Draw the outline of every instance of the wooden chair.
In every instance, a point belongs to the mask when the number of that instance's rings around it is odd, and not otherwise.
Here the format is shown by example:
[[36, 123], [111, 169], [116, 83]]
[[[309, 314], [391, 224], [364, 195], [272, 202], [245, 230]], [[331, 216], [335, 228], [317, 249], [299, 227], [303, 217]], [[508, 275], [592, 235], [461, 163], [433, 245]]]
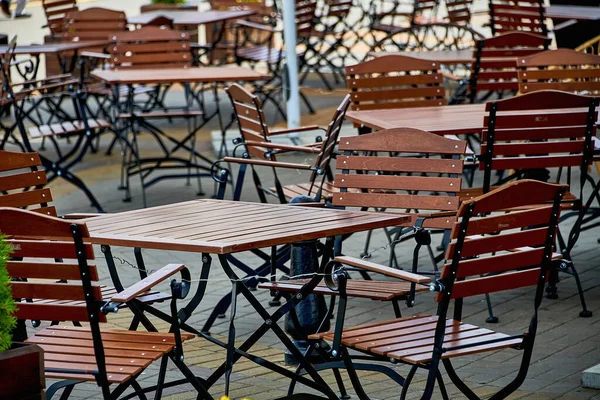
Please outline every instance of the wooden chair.
[[[84, 106], [85, 94], [82, 90], [75, 90], [74, 85], [78, 82], [67, 76], [60, 76], [55, 79], [43, 81], [30, 92], [20, 92], [19, 97], [15, 93], [9, 75], [5, 73], [4, 61], [0, 59], [0, 71], [3, 75], [8, 102], [14, 107], [15, 117], [20, 134], [20, 144], [27, 152], [34, 152], [30, 139], [48, 139], [56, 150], [56, 158], [51, 159], [44, 156], [40, 156], [43, 165], [48, 175], [48, 182], [60, 177], [66, 180], [84, 192], [93, 206], [102, 213], [102, 207], [87, 186], [81, 179], [71, 172], [71, 168], [82, 160], [84, 156], [90, 148], [94, 137], [111, 126], [106, 120], [95, 118], [87, 118], [86, 110]], [[44, 121], [38, 121], [31, 116], [40, 104], [47, 105], [52, 114]], [[64, 97], [70, 98], [73, 108], [73, 115], [68, 114], [59, 106]], [[68, 151], [62, 151], [58, 141], [66, 138], [75, 139]], [[35, 124], [26, 130], [25, 126], [26, 119]], [[14, 48], [16, 41], [10, 45]]]
[[445, 0], [446, 8], [448, 15], [448, 19], [451, 23], [458, 24], [470, 25], [472, 16], [471, 9], [473, 1], [471, 0]]
[[44, 27], [48, 27], [52, 36], [57, 37], [61, 36], [63, 32], [65, 17], [70, 12], [78, 10], [76, 0], [42, 0], [42, 4], [46, 18], [48, 24]]
[[548, 48], [551, 40], [541, 35], [521, 32], [508, 32], [491, 38], [478, 41], [474, 55], [475, 61], [472, 65], [468, 85], [463, 85], [463, 89], [457, 90], [457, 94], [452, 101], [453, 103], [460, 102], [460, 98], [466, 95], [470, 103], [474, 103], [486, 100], [493, 94], [503, 97], [505, 93], [515, 94], [519, 87], [516, 63], [516, 58], [535, 54], [541, 52]]
[[[183, 362], [183, 342], [195, 336], [181, 333], [177, 321], [177, 300], [185, 297], [189, 289], [190, 272], [183, 265], [169, 264], [139, 283], [107, 299], [103, 299], [96, 266], [92, 264], [94, 253], [85, 223], [64, 220], [30, 211], [11, 208], [0, 208], [0, 229], [14, 249], [13, 259], [7, 262], [8, 273], [16, 280], [12, 282], [12, 296], [19, 302], [16, 317], [21, 320], [31, 319], [48, 321], [61, 320], [87, 322], [88, 327], [51, 326], [35, 333], [25, 341], [39, 345], [44, 351], [45, 378], [61, 380], [48, 388], [47, 397], [51, 399], [57, 390], [64, 388], [61, 398], [68, 398], [75, 385], [85, 382], [96, 382], [104, 399], [117, 398], [130, 387], [138, 394], [143, 390], [137, 380], [145, 369], [157, 360], [161, 361], [157, 386], [148, 389], [155, 390], [159, 399], [165, 384], [165, 374], [169, 358], [200, 395], [211, 399], [200, 379], [196, 377]], [[183, 281], [171, 280], [171, 316], [173, 323], [170, 333], [100, 329], [100, 323], [107, 321], [106, 315], [117, 310], [119, 306], [179, 272]], [[54, 262], [55, 259], [76, 260], [71, 262]], [[27, 302], [22, 299], [39, 299], [39, 301]]]
[[588, 54], [568, 49], [556, 49], [525, 57], [520, 57], [517, 61], [520, 93], [527, 93], [540, 90], [556, 90], [597, 96], [600, 92], [600, 55]]
[[[355, 207], [400, 213], [410, 216], [412, 220], [401, 226], [385, 232], [392, 247], [389, 266], [385, 267], [366, 260], [346, 256], [335, 258], [338, 262], [368, 271], [378, 272], [394, 278], [404, 279], [414, 275], [417, 271], [421, 246], [427, 247], [435, 266], [437, 262], [430, 247], [432, 232], [444, 232], [446, 246], [449, 241], [450, 231], [456, 221], [456, 214], [460, 203], [457, 194], [460, 190], [463, 161], [461, 157], [466, 152], [466, 142], [447, 138], [427, 132], [410, 128], [395, 128], [353, 137], [345, 137], [340, 140], [339, 149], [343, 154], [336, 159], [337, 174], [334, 179], [339, 190], [333, 197], [332, 206], [341, 208]], [[348, 296], [360, 297], [383, 301], [392, 301], [397, 316], [401, 316], [399, 301], [405, 300], [410, 308], [414, 303], [415, 291], [422, 291], [427, 289], [408, 282], [378, 281], [353, 279], [348, 282]], [[403, 272], [393, 256], [393, 247], [397, 242], [415, 239], [416, 244], [410, 273]], [[298, 291], [307, 280], [286, 280], [258, 286], [285, 293]], [[320, 284], [317, 293], [335, 295], [339, 294]], [[381, 156], [382, 153], [401, 153], [402, 157]], [[412, 283], [423, 283], [427, 280]]]
[[545, 20], [545, 6], [543, 0], [489, 0], [490, 26], [493, 36], [511, 31], [522, 31], [540, 34], [544, 36], [548, 36], [548, 30]]
[[[595, 123], [598, 117], [597, 107], [600, 99], [562, 92], [545, 90], [530, 93], [513, 98], [486, 103], [486, 110], [479, 167], [484, 172], [482, 192], [470, 189], [461, 194], [462, 198], [490, 192], [494, 187], [513, 180], [527, 178], [571, 183], [570, 192], [565, 194], [563, 208], [572, 211], [562, 217], [561, 221], [569, 217], [577, 218], [566, 239], [559, 233], [557, 238], [561, 253], [566, 260], [572, 261], [571, 251], [577, 242], [580, 232], [593, 226], [588, 221], [599, 213], [597, 207], [591, 207], [594, 201], [600, 202], [598, 195], [598, 186], [588, 174], [588, 168], [592, 161], [594, 148], [592, 138], [595, 134]], [[572, 274], [576, 281], [583, 310], [580, 314], [584, 318], [592, 315], [587, 309], [580, 280], [574, 265], [570, 263], [568, 268], [563, 271]], [[512, 171], [506, 176], [500, 176], [497, 182], [493, 182], [492, 174], [497, 171]], [[555, 276], [548, 288], [549, 297], [556, 297]], [[580, 174], [577, 187], [571, 176], [571, 169], [577, 169]], [[592, 186], [592, 193], [587, 199], [584, 193], [586, 185]], [[551, 170], [556, 171], [556, 178], [551, 177]]]
[[[226, 89], [233, 105], [241, 135], [241, 140], [235, 141], [239, 146], [243, 146], [245, 150], [242, 157], [225, 157], [223, 161], [228, 162], [240, 163], [240, 168], [234, 193], [234, 200], [239, 200], [247, 167], [251, 166], [255, 187], [262, 202], [267, 202], [266, 194], [277, 196], [281, 203], [285, 203], [292, 198], [301, 195], [312, 197], [317, 202], [330, 199], [336, 190], [330, 182], [325, 182], [326, 177], [332, 180], [332, 175], [329, 167], [345, 114], [351, 100], [346, 96], [336, 110], [322, 140], [308, 146], [286, 145], [271, 142], [271, 137], [276, 135], [323, 130], [324, 129], [314, 125], [296, 128], [271, 131], [266, 124], [261, 103], [258, 98], [239, 85], [235, 84]], [[277, 168], [290, 168], [311, 171], [309, 182], [304, 184], [282, 186], [277, 174]], [[316, 158], [312, 165], [277, 161], [277, 155], [292, 151], [298, 151], [311, 154]], [[265, 166], [272, 167], [275, 180], [275, 188], [267, 188], [263, 187], [258, 174], [253, 166]]]
[[[0, 150], [0, 199], [0, 207], [9, 207], [24, 208], [40, 214], [56, 217], [57, 213], [55, 207], [51, 204], [53, 200], [51, 190], [44, 186], [48, 183], [45, 172], [40, 169], [42, 162], [38, 153], [19, 153]], [[119, 274], [111, 257], [107, 262], [111, 277], [116, 281], [115, 287], [101, 285], [102, 298], [106, 300], [124, 290], [119, 278]], [[171, 296], [158, 292], [147, 292], [135, 298], [143, 304], [148, 305], [169, 300]], [[137, 254], [136, 259], [138, 263], [137, 268], [141, 272], [140, 276], [143, 280], [147, 275], [141, 256]], [[91, 217], [97, 214], [69, 214], [64, 217], [68, 219]], [[136, 330], [140, 320], [134, 317], [130, 326], [130, 330]]]
[[[418, 369], [427, 370], [427, 379], [421, 399], [441, 398], [449, 400], [440, 371], [442, 363], [451, 380], [467, 398], [480, 399], [454, 371], [452, 360], [459, 357], [513, 348], [522, 351], [522, 361], [518, 372], [514, 378], [492, 395], [491, 399], [505, 399], [522, 384], [527, 374], [533, 350], [545, 282], [561, 261], [552, 261], [553, 247], [562, 197], [566, 189], [566, 185], [556, 185], [527, 180], [512, 183], [490, 193], [464, 203], [460, 207], [451, 233], [452, 241], [446, 252], [446, 261], [439, 279], [429, 285], [430, 290], [437, 292], [438, 315], [421, 315], [362, 325], [350, 328], [344, 326], [345, 309], [344, 304], [350, 288], [346, 273], [341, 266], [342, 260], [331, 267], [335, 273], [329, 281], [331, 289], [339, 294], [340, 298], [335, 329], [328, 332], [310, 335], [323, 348], [323, 340], [332, 344], [328, 353], [332, 360], [340, 360], [333, 366], [345, 366], [359, 398], [368, 399], [348, 350], [356, 350], [370, 365], [391, 360], [411, 367], [407, 375], [401, 378], [393, 368], [377, 369], [391, 377], [402, 386], [401, 399], [405, 399]], [[463, 320], [463, 299], [494, 292], [535, 286], [532, 319], [518, 323], [517, 327], [527, 326], [525, 333], [502, 333], [479, 327]], [[439, 387], [439, 394], [433, 395], [436, 379]], [[404, 278], [415, 283], [418, 275]], [[453, 315], [448, 315], [453, 301]]]
[[[355, 65], [346, 67], [346, 82], [350, 92], [352, 102], [350, 110], [366, 110], [389, 109], [431, 106], [442, 106], [447, 104], [443, 84], [443, 76], [439, 71], [440, 65], [435, 62], [421, 60], [402, 55], [388, 55], [380, 57]], [[359, 127], [359, 133], [367, 132], [366, 128]]]

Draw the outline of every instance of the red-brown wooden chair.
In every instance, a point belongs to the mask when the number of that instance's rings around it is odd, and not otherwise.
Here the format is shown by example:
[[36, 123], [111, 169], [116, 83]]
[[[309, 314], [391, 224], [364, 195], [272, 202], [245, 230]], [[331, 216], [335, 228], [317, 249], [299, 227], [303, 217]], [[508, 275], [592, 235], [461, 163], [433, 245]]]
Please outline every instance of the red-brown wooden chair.
[[[598, 193], [599, 184], [595, 183], [588, 173], [588, 169], [593, 160], [595, 126], [598, 116], [597, 108], [600, 103], [600, 99], [558, 91], [547, 90], [534, 92], [512, 98], [487, 103], [482, 136], [481, 154], [479, 158], [479, 169], [484, 172], [482, 189], [469, 189], [460, 194], [464, 199], [492, 191], [494, 187], [513, 180], [528, 178], [566, 183], [570, 185], [570, 191], [565, 194], [563, 208], [571, 211], [562, 217], [561, 222], [568, 217], [577, 217], [566, 238], [558, 232], [557, 239], [561, 253], [566, 260], [572, 261], [571, 251], [577, 242], [581, 231], [596, 226], [589, 221], [594, 219], [600, 208], [591, 206], [595, 202], [600, 205]], [[592, 312], [587, 309], [580, 280], [574, 265], [571, 261], [567, 268], [561, 271], [569, 273], [575, 278], [583, 310], [579, 316], [590, 317]], [[547, 290], [549, 298], [556, 298], [556, 285], [557, 277], [553, 276]], [[493, 174], [498, 171], [511, 171], [493, 182]], [[577, 170], [579, 175], [578, 183], [572, 175], [573, 170]], [[587, 186], [591, 187], [592, 193], [588, 198], [585, 191]]]
[[63, 31], [65, 16], [70, 12], [78, 10], [76, 0], [42, 0], [42, 4], [47, 22], [46, 26], [50, 31], [50, 32], [53, 37], [60, 37]]
[[[52, 204], [52, 194], [50, 189], [46, 187], [47, 181], [45, 172], [41, 169], [42, 165], [40, 157], [37, 153], [20, 153], [0, 150], [0, 207], [10, 207], [23, 208], [41, 214], [56, 217], [57, 213], [56, 209]], [[118, 271], [110, 252], [110, 247], [104, 247], [108, 267], [114, 286], [101, 286], [102, 298], [106, 300], [124, 290]], [[148, 292], [136, 297], [136, 300], [146, 305], [150, 305], [171, 299], [169, 295], [158, 292]], [[140, 250], [136, 249], [137, 268], [140, 273], [140, 279], [146, 279], [147, 273]], [[79, 214], [67, 214], [65, 218], [70, 219], [92, 217], [98, 214]], [[130, 330], [136, 330], [141, 320], [135, 315], [130, 326]]]
[[546, 23], [544, 0], [489, 0], [490, 26], [493, 35], [496, 35], [512, 31], [521, 31], [535, 33], [547, 36], [549, 32]]
[[[4, 240], [14, 247], [13, 258], [7, 262], [8, 273], [16, 280], [12, 282], [12, 296], [19, 302], [16, 316], [19, 320], [68, 321], [87, 322], [88, 327], [51, 326], [37, 332], [25, 340], [44, 349], [45, 378], [60, 380], [48, 388], [46, 394], [49, 399], [60, 389], [64, 389], [61, 398], [68, 398], [76, 384], [95, 381], [104, 399], [117, 398], [129, 387], [139, 394], [144, 392], [137, 380], [145, 369], [155, 361], [161, 360], [157, 386], [147, 389], [156, 391], [157, 398], [161, 397], [165, 382], [167, 364], [170, 359], [202, 398], [211, 398], [200, 379], [183, 363], [183, 342], [195, 337], [190, 334], [181, 334], [177, 320], [177, 300], [185, 297], [189, 289], [190, 272], [183, 265], [169, 264], [139, 283], [107, 299], [103, 299], [97, 268], [93, 263], [94, 253], [85, 223], [64, 220], [30, 211], [11, 208], [0, 208], [0, 231], [8, 237]], [[106, 322], [109, 313], [177, 273], [181, 273], [182, 281], [171, 280], [171, 318], [173, 323], [169, 333], [100, 329], [100, 323]], [[56, 262], [55, 259], [74, 260], [69, 262]], [[37, 299], [32, 302], [21, 301], [28, 298]]]
[[[277, 197], [281, 203], [286, 203], [291, 199], [297, 196], [309, 196], [316, 202], [330, 199], [337, 190], [333, 185], [330, 165], [346, 111], [350, 103], [349, 95], [345, 97], [334, 113], [331, 121], [326, 129], [314, 125], [273, 131], [266, 124], [261, 102], [258, 98], [239, 85], [235, 84], [226, 89], [232, 103], [240, 131], [241, 139], [234, 141], [245, 150], [241, 157], [225, 157], [224, 162], [241, 164], [237, 177], [237, 182], [234, 189], [234, 200], [239, 200], [241, 194], [247, 166], [251, 166], [254, 183], [261, 202], [267, 202], [267, 195], [272, 195]], [[325, 130], [323, 137], [319, 137], [317, 142], [306, 146], [286, 145], [271, 142], [271, 137], [293, 133], [307, 132]], [[304, 184], [282, 185], [277, 174], [277, 168], [288, 168], [311, 171], [309, 182]], [[315, 160], [312, 165], [278, 161], [278, 155], [294, 151], [303, 152], [314, 156]], [[276, 187], [272, 188], [264, 187], [254, 166], [261, 166], [272, 167]]]
[[[328, 281], [330, 290], [336, 292], [340, 298], [335, 329], [309, 336], [323, 348], [323, 340], [332, 344], [327, 352], [333, 368], [345, 366], [359, 398], [369, 399], [356, 372], [362, 364], [355, 366], [349, 350], [357, 351], [362, 357], [358, 362], [372, 364], [392, 362], [411, 367], [406, 377], [400, 377], [395, 369], [379, 365], [378, 371], [385, 373], [402, 386], [400, 399], [405, 399], [417, 371], [421, 369], [427, 370], [427, 379], [421, 399], [441, 398], [449, 399], [440, 371], [442, 363], [450, 379], [467, 398], [480, 399], [454, 371], [452, 360], [458, 357], [507, 349], [516, 349], [523, 352], [519, 370], [515, 377], [489, 398], [504, 399], [520, 387], [526, 378], [534, 347], [538, 321], [538, 310], [542, 301], [545, 282], [562, 261], [553, 261], [553, 249], [562, 198], [566, 190], [566, 185], [557, 185], [528, 180], [523, 180], [509, 184], [490, 193], [463, 203], [457, 213], [458, 221], [454, 222], [451, 235], [452, 241], [446, 252], [446, 262], [438, 279], [428, 285], [430, 290], [437, 292], [438, 315], [421, 315], [362, 325], [350, 328], [344, 326], [346, 298], [350, 295], [351, 285], [343, 266], [344, 260], [339, 258], [327, 270], [334, 271]], [[516, 326], [528, 326], [525, 332], [500, 333], [468, 323], [463, 318], [463, 300], [469, 297], [490, 293], [523, 288], [535, 285], [532, 318]], [[433, 398], [436, 380], [440, 391]], [[404, 278], [415, 283], [418, 275]], [[453, 316], [449, 311], [453, 302]]]
[[477, 41], [474, 57], [475, 61], [472, 65], [469, 78], [460, 82], [461, 86], [457, 91], [450, 103], [461, 103], [465, 98], [471, 103], [483, 102], [495, 94], [502, 99], [506, 94], [511, 95], [516, 94], [519, 88], [519, 83], [516, 62], [517, 58], [542, 52], [549, 47], [551, 39], [537, 34], [522, 32], [507, 32], [494, 37]]

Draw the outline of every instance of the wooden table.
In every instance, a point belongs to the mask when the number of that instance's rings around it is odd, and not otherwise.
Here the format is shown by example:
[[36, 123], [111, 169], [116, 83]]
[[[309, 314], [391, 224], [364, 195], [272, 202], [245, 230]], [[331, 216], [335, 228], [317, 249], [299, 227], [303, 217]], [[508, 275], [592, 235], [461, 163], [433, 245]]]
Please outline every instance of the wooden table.
[[470, 64], [474, 62], [474, 49], [465, 49], [461, 50], [450, 50], [428, 51], [397, 52], [370, 52], [369, 55], [375, 57], [381, 57], [387, 55], [391, 55], [400, 54], [418, 59], [436, 62], [443, 65], [447, 65]]
[[546, 17], [556, 19], [586, 21], [600, 20], [600, 7], [581, 6], [561, 5], [546, 6]]
[[252, 10], [236, 11], [186, 11], [175, 11], [161, 10], [141, 14], [136, 16], [128, 17], [127, 21], [129, 24], [144, 25], [156, 18], [161, 16], [172, 20], [175, 27], [181, 26], [202, 25], [218, 23], [233, 19], [244, 18], [255, 14], [257, 12]]
[[481, 133], [485, 111], [485, 104], [468, 104], [437, 107], [422, 107], [406, 109], [394, 109], [359, 111], [348, 111], [346, 115], [347, 119], [357, 124], [376, 130], [404, 127], [418, 128], [426, 131], [443, 135], [470, 134]]
[[[150, 249], [188, 251], [202, 254], [202, 268], [196, 292], [193, 298], [178, 314], [183, 328], [227, 349], [227, 359], [206, 381], [207, 390], [224, 375], [227, 382], [233, 365], [241, 356], [238, 350], [249, 353], [252, 346], [271, 329], [302, 365], [310, 378], [297, 376], [262, 358], [261, 365], [290, 377], [294, 376], [299, 382], [328, 395], [333, 394], [328, 386], [293, 344], [277, 322], [293, 307], [299, 304], [323, 278], [321, 274], [317, 274], [294, 296], [274, 312], [267, 311], [233, 270], [229, 262], [232, 253], [284, 245], [296, 242], [328, 237], [323, 257], [326, 261], [332, 256], [333, 236], [403, 224], [411, 218], [397, 214], [337, 210], [285, 205], [209, 200], [195, 200], [181, 203], [139, 210], [103, 215], [86, 220], [92, 243], [101, 245], [108, 262], [113, 262], [110, 250], [111, 245]], [[215, 339], [185, 323], [202, 300], [207, 286], [211, 262], [211, 254], [217, 254], [222, 268], [232, 282], [231, 296], [233, 300], [227, 344]], [[243, 295], [264, 321], [251, 337], [235, 348], [235, 300], [238, 293]]]
[[[204, 92], [206, 88], [202, 85], [197, 91], [192, 88], [191, 84], [210, 84], [216, 105], [214, 112], [210, 114], [203, 114], [190, 124], [188, 134], [182, 139], [172, 137], [142, 117], [134, 120], [141, 126], [147, 129], [155, 135], [161, 136], [167, 146], [161, 146], [163, 157], [144, 158], [136, 159], [134, 163], [138, 168], [135, 173], [139, 173], [144, 168], [144, 176], [148, 177], [152, 172], [167, 169], [172, 170], [178, 166], [188, 170], [185, 175], [174, 173], [167, 175], [162, 175], [152, 180], [142, 181], [142, 189], [146, 188], [163, 179], [171, 178], [211, 176], [211, 167], [214, 161], [195, 150], [194, 141], [196, 133], [214, 117], [217, 117], [222, 133], [222, 139], [218, 159], [228, 152], [225, 137], [225, 132], [232, 123], [224, 124], [220, 108], [218, 88], [224, 83], [243, 82], [253, 82], [266, 80], [270, 77], [246, 68], [234, 66], [230, 67], [155, 68], [147, 69], [95, 70], [91, 72], [91, 76], [113, 87], [113, 104], [118, 107], [120, 113], [132, 115], [134, 111], [133, 93], [134, 85], [162, 85], [183, 84], [185, 91], [186, 111], [200, 110], [205, 112], [204, 101]], [[129, 86], [130, 97], [127, 102], [119, 102], [119, 93], [118, 88], [124, 85]], [[133, 128], [134, 119], [129, 117], [127, 126], [120, 131], [125, 132]], [[177, 157], [173, 154], [179, 150], [185, 150], [189, 152], [188, 157]], [[189, 160], [190, 153], [194, 155], [199, 162]], [[145, 192], [143, 191], [143, 201], [146, 206]], [[134, 146], [128, 146], [129, 151], [134, 151]], [[190, 169], [203, 172], [190, 173]], [[127, 136], [120, 134], [122, 140]]]

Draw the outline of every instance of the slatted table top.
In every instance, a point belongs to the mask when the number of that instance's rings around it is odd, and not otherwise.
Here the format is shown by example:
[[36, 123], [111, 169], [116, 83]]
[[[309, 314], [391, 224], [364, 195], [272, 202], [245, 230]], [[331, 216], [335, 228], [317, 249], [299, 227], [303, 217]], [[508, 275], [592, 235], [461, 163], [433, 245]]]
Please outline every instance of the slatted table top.
[[382, 56], [399, 54], [422, 60], [437, 62], [443, 65], [470, 64], [474, 61], [474, 49], [465, 49], [461, 50], [450, 50], [428, 51], [397, 52], [370, 52], [369, 55], [376, 57], [382, 57]]
[[403, 127], [416, 128], [438, 134], [472, 134], [481, 132], [485, 113], [485, 104], [469, 104], [465, 105], [458, 105], [435, 107], [421, 107], [406, 109], [392, 109], [357, 111], [348, 111], [346, 115], [347, 119], [375, 130]]
[[96, 244], [153, 249], [226, 254], [314, 239], [403, 224], [409, 221], [410, 217], [385, 213], [335, 210], [322, 208], [203, 199], [144, 209], [104, 215], [86, 220], [92, 242]]
[[133, 24], [145, 25], [154, 19], [161, 16], [171, 19], [174, 25], [201, 25], [221, 22], [232, 19], [243, 18], [253, 15], [257, 12], [252, 10], [236, 11], [221, 11], [217, 10], [211, 11], [173, 11], [161, 10], [141, 14], [136, 16], [128, 17], [127, 22]]
[[157, 68], [135, 69], [113, 70], [95, 70], [91, 72], [91, 75], [105, 83], [113, 85], [120, 84], [158, 84], [203, 82], [207, 83], [214, 82], [254, 81], [267, 79], [267, 76], [247, 68], [237, 67], [205, 67], [181, 68]]
[[572, 19], [581, 21], [592, 20], [600, 20], [600, 7], [586, 6], [557, 5], [556, 5], [546, 6], [546, 16], [550, 18], [561, 19]]
[[[58, 43], [26, 45], [18, 45], [15, 49], [15, 54], [29, 54], [34, 55], [56, 53], [72, 50], [76, 50], [84, 48], [103, 46], [110, 42], [107, 40], [89, 40], [87, 41], [78, 41], [74, 42]], [[7, 50], [8, 46], [0, 46], [0, 55], [4, 54]]]

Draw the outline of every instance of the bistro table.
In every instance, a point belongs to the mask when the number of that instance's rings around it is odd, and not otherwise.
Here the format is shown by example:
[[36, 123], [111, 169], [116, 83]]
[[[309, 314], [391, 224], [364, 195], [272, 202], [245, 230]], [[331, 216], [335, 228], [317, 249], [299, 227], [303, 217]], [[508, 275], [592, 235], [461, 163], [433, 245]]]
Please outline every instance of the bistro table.
[[[294, 345], [277, 322], [311, 292], [314, 287], [323, 279], [325, 263], [331, 258], [335, 236], [367, 230], [399, 225], [406, 222], [410, 217], [389, 213], [361, 212], [275, 204], [252, 203], [217, 200], [194, 200], [175, 204], [99, 216], [85, 220], [93, 244], [100, 244], [108, 262], [112, 262], [110, 246], [136, 247], [146, 249], [185, 251], [201, 254], [202, 266], [195, 295], [178, 313], [182, 328], [227, 349], [227, 358], [206, 381], [207, 390], [225, 374], [227, 384], [234, 363], [243, 356], [261, 365], [319, 391], [333, 399], [338, 398]], [[328, 238], [319, 273], [314, 275], [302, 290], [271, 314], [266, 310], [230, 266], [228, 255], [239, 252], [269, 247], [273, 248], [302, 241], [319, 239], [324, 237]], [[206, 291], [211, 263], [211, 254], [218, 255], [221, 266], [232, 283], [231, 295], [233, 300], [227, 344], [189, 326], [185, 322], [199, 305]], [[302, 365], [312, 380], [304, 376], [298, 376], [284, 368], [257, 356], [248, 354], [251, 348], [268, 330], [272, 330]], [[243, 295], [264, 321], [251, 336], [236, 348], [235, 343], [235, 300], [238, 293]]]
[[369, 52], [369, 55], [373, 57], [383, 57], [381, 56], [400, 54], [422, 60], [436, 62], [442, 65], [449, 65], [470, 64], [474, 62], [474, 49], [463, 49], [461, 50], [446, 50], [424, 51], [398, 52]]
[[[184, 177], [199, 176], [210, 176], [211, 168], [214, 161], [197, 152], [194, 147], [196, 133], [211, 119], [217, 116], [222, 133], [222, 138], [218, 158], [227, 153], [225, 134], [226, 126], [224, 126], [219, 104], [218, 87], [224, 83], [237, 82], [254, 82], [268, 80], [267, 76], [250, 69], [241, 67], [223, 67], [159, 68], [108, 70], [93, 70], [90, 75], [113, 88], [114, 104], [120, 106], [119, 113], [135, 114], [133, 98], [134, 85], [165, 85], [182, 84], [185, 90], [186, 111], [192, 110], [195, 102], [204, 113], [201, 118], [203, 122], [196, 126], [191, 126], [187, 135], [182, 139], [173, 137], [153, 126], [141, 116], [135, 120], [155, 134], [166, 140], [172, 147], [161, 146], [164, 154], [162, 158], [138, 158], [139, 154], [135, 154], [137, 166], [150, 165], [149, 169], [144, 170], [149, 173], [160, 169], [165, 164], [164, 168], [173, 169], [172, 162], [187, 168], [202, 170], [208, 172], [194, 175], [188, 172]], [[207, 115], [201, 96], [193, 92], [190, 86], [194, 84], [211, 84], [215, 102], [215, 111]], [[179, 158], [173, 154], [180, 149], [188, 151], [193, 157], [202, 160], [205, 164], [191, 163], [189, 159]], [[119, 88], [123, 85], [129, 87], [129, 100], [123, 104], [119, 100]], [[174, 174], [170, 176], [162, 176], [142, 184], [143, 188], [150, 186], [159, 180], [171, 177], [182, 177], [182, 175]], [[134, 118], [129, 118], [130, 123], [124, 130], [131, 129]], [[120, 134], [121, 139], [125, 139], [124, 135]], [[136, 150], [130, 146], [131, 152]]]
[[[90, 40], [88, 41], [77, 41], [61, 43], [22, 45], [18, 45], [15, 49], [14, 56], [23, 55], [29, 55], [33, 57], [30, 66], [24, 70], [17, 68], [19, 75], [27, 81], [36, 78], [39, 67], [41, 54], [47, 55], [54, 54], [60, 59], [61, 72], [65, 73], [70, 72], [74, 69], [78, 56], [80, 50], [86, 48], [104, 46], [110, 42], [107, 40]], [[8, 49], [8, 46], [0, 46], [0, 56], [4, 55]], [[69, 53], [71, 59], [68, 63], [68, 57], [60, 55], [65, 52]]]
[[175, 11], [161, 10], [144, 13], [134, 16], [128, 17], [127, 23], [137, 25], [145, 25], [158, 17], [164, 17], [172, 20], [175, 28], [219, 23], [233, 19], [243, 18], [254, 15], [257, 12], [252, 10], [234, 11], [205, 11], [201, 12], [197, 11]]

